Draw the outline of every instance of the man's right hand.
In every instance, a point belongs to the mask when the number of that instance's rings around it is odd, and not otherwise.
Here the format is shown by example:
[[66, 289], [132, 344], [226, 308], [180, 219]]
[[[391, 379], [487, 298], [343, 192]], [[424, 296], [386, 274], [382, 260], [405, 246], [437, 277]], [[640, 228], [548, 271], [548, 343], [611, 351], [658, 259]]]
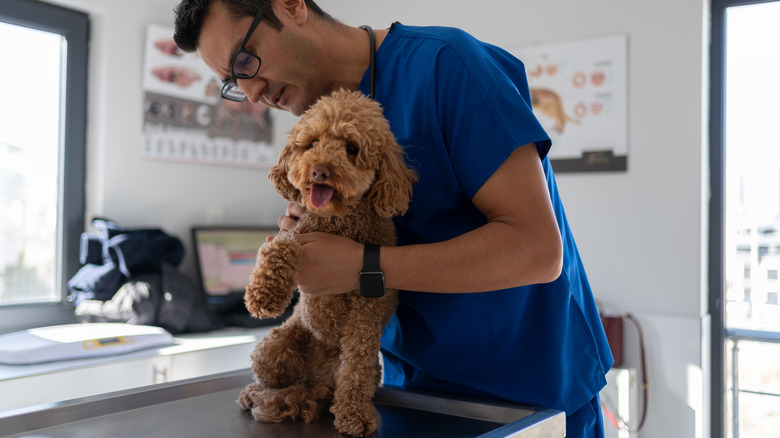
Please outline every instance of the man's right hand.
[[299, 204], [295, 203], [290, 203], [287, 207], [285, 214], [279, 218], [277, 223], [280, 229], [280, 231], [284, 232], [291, 233], [296, 226], [300, 217], [305, 213], [304, 207]]
[[[300, 217], [306, 210], [301, 205], [293, 203], [289, 203], [287, 207], [285, 214], [278, 219], [277, 224], [279, 227], [279, 231], [277, 235], [285, 236], [292, 233]], [[275, 236], [271, 235], [266, 237], [266, 242], [269, 242], [273, 240]]]

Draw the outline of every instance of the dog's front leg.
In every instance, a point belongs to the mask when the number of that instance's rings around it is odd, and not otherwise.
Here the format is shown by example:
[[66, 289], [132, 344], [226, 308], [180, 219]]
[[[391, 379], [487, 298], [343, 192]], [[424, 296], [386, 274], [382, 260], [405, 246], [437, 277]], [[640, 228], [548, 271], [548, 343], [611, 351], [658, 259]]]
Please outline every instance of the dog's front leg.
[[300, 256], [302, 252], [300, 244], [291, 237], [278, 236], [261, 247], [258, 253], [256, 265], [251, 275], [244, 297], [246, 307], [251, 314], [259, 318], [265, 318], [278, 316], [285, 310], [292, 298], [293, 289], [297, 286], [296, 278]]
[[375, 321], [365, 321], [366, 313], [362, 315], [362, 323], [353, 323], [358, 318], [351, 318], [349, 326], [345, 327], [340, 356], [341, 362], [336, 374], [336, 387], [334, 393], [334, 402], [330, 409], [335, 417], [334, 425], [340, 433], [356, 436], [367, 436], [376, 430], [378, 426], [378, 414], [372, 402], [373, 397], [380, 380], [381, 373], [378, 361], [378, 355], [380, 347], [381, 328], [378, 317]]

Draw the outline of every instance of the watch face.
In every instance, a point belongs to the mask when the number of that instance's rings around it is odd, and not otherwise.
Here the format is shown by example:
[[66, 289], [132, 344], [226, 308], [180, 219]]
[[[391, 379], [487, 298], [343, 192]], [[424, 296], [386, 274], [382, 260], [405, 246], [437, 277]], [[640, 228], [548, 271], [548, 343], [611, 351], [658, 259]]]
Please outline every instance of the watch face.
[[385, 289], [384, 272], [361, 272], [359, 275], [359, 285], [360, 295], [364, 297], [382, 297], [385, 293]]

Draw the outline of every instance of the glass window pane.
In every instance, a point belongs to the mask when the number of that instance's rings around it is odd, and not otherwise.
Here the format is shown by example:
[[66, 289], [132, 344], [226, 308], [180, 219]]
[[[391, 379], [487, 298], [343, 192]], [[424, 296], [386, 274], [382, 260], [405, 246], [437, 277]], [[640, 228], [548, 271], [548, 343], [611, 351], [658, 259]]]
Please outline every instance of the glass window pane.
[[726, 12], [726, 193], [725, 223], [726, 291], [726, 323], [728, 327], [774, 331], [780, 331], [780, 309], [775, 303], [777, 287], [777, 273], [780, 268], [780, 132], [778, 128], [778, 103], [780, 99], [780, 52], [777, 47], [780, 40], [780, 2], [775, 2], [728, 8]]
[[0, 166], [0, 231], [0, 305], [55, 301], [60, 299], [55, 284], [58, 274], [58, 229], [59, 166], [61, 139], [61, 120], [64, 40], [61, 35], [0, 22], [0, 57], [5, 68], [0, 68]]
[[726, 353], [726, 408], [725, 423], [727, 436], [777, 437], [777, 419], [780, 414], [780, 347], [777, 343], [777, 334], [780, 330], [780, 306], [778, 302], [778, 271], [780, 267], [780, 134], [777, 117], [780, 98], [780, 53], [776, 47], [780, 37], [780, 2], [727, 7], [725, 17], [725, 213], [724, 243], [726, 291], [726, 327], [730, 329]]

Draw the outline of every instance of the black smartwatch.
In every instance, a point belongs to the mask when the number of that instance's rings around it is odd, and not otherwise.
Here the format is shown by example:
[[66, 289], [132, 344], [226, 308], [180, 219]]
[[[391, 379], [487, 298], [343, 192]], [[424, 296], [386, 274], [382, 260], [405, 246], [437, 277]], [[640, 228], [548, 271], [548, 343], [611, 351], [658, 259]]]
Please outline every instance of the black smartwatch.
[[385, 295], [385, 281], [384, 274], [380, 267], [380, 246], [373, 244], [364, 244], [363, 266], [359, 276], [359, 292], [362, 297], [381, 297]]

